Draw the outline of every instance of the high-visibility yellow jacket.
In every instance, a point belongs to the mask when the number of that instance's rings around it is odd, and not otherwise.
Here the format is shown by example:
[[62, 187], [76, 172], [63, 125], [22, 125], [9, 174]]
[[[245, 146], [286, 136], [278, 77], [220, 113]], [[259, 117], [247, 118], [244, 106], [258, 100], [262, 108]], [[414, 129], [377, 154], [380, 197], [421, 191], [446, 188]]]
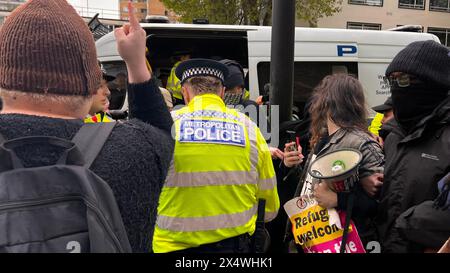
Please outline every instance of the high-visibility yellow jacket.
[[174, 65], [168, 78], [167, 83], [166, 89], [167, 89], [172, 93], [173, 97], [179, 100], [181, 100], [183, 99], [181, 89], [181, 83], [177, 76], [176, 77], [175, 71], [178, 66], [181, 62], [181, 60]]
[[249, 100], [250, 98], [250, 91], [246, 89], [244, 89], [243, 99], [245, 100]]
[[270, 221], [276, 217], [280, 204], [277, 191], [275, 174], [270, 152], [266, 142], [258, 127], [247, 117], [235, 110], [228, 109], [220, 97], [212, 94], [205, 94], [194, 98], [186, 107], [172, 113], [174, 120], [176, 142], [174, 155], [159, 201], [158, 216], [153, 239], [153, 252], [158, 253], [170, 252], [216, 242], [247, 233], [251, 236], [254, 232], [257, 215], [258, 199], [266, 199], [265, 220]]
[[383, 114], [379, 113], [378, 112], [372, 121], [368, 129], [369, 129], [370, 132], [377, 136], [379, 135], [379, 131], [382, 125], [382, 123], [381, 122], [384, 116]]
[[106, 122], [110, 122], [114, 121], [105, 113], [103, 112], [101, 113], [97, 113], [96, 115], [92, 116], [91, 115], [85, 118], [84, 121], [86, 123], [93, 123]]

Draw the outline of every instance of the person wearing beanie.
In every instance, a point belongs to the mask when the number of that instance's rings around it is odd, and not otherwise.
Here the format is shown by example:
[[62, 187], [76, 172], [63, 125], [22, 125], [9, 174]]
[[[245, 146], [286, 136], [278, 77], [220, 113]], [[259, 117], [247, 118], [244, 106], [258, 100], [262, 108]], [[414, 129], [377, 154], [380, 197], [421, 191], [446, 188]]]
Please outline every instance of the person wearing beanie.
[[257, 125], [259, 121], [258, 105], [254, 101], [244, 98], [245, 94], [244, 70], [240, 64], [234, 60], [224, 59], [224, 60], [219, 61], [227, 66], [229, 70], [229, 74], [225, 81], [225, 88], [224, 101], [226, 105], [236, 108], [243, 112], [253, 120]]
[[[237, 61], [225, 59], [220, 61], [228, 67], [229, 73], [228, 77], [225, 80], [225, 92], [223, 100], [228, 107], [232, 107], [242, 112], [255, 122], [260, 127], [260, 122], [264, 122], [268, 127], [268, 121], [265, 117], [260, 120], [259, 109], [259, 105], [255, 101], [245, 98], [246, 94], [245, 86], [244, 71], [241, 65]], [[273, 159], [283, 159], [283, 153], [279, 148], [269, 147], [271, 154]]]
[[[71, 140], [83, 125], [83, 120], [88, 113], [93, 101], [93, 95], [100, 86], [102, 75], [97, 59], [94, 39], [86, 24], [71, 5], [64, 0], [30, 0], [15, 9], [5, 21], [0, 30], [0, 92], [4, 105], [0, 118], [0, 134], [7, 140], [30, 136], [51, 136]], [[174, 144], [170, 133], [173, 122], [156, 83], [147, 69], [145, 58], [146, 35], [132, 13], [133, 8], [130, 2], [130, 23], [115, 30], [118, 49], [127, 66], [129, 83], [128, 87], [131, 116], [138, 117], [144, 113], [148, 118], [146, 122], [136, 119], [132, 119], [116, 124], [90, 169], [107, 183], [115, 196], [132, 251], [137, 252], [151, 252], [152, 236], [156, 219], [156, 210], [160, 193], [172, 157]], [[16, 152], [26, 168], [54, 165], [62, 154], [61, 148], [45, 145], [27, 145]], [[31, 226], [24, 229], [31, 230]]]
[[382, 244], [382, 252], [424, 252], [423, 247], [411, 241], [407, 240], [395, 226], [395, 222], [399, 216], [410, 208], [429, 200], [433, 200], [438, 196], [437, 183], [450, 169], [450, 100], [449, 96], [450, 84], [450, 50], [437, 42], [429, 40], [413, 42], [397, 54], [386, 70], [386, 76], [390, 83], [392, 96], [392, 106], [394, 110], [394, 119], [388, 122], [389, 128], [385, 142], [386, 161], [383, 186], [377, 222]]

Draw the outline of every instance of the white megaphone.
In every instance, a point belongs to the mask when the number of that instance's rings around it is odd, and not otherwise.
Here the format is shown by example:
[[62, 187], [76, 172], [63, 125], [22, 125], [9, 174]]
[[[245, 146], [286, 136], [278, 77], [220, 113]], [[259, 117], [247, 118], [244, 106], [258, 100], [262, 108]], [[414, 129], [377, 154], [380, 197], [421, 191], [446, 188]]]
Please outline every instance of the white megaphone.
[[322, 182], [326, 182], [330, 188], [337, 192], [347, 192], [351, 191], [358, 180], [358, 168], [363, 156], [358, 150], [347, 148], [336, 150], [323, 155], [315, 159], [311, 164], [308, 171], [313, 178], [321, 180]]

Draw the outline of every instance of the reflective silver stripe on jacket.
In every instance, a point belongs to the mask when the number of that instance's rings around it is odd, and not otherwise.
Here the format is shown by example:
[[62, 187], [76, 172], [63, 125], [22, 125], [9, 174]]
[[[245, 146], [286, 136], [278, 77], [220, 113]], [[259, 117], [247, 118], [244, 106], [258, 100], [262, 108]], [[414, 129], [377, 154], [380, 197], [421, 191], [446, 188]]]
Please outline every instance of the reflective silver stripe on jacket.
[[237, 113], [239, 114], [240, 121], [244, 124], [248, 131], [248, 135], [250, 143], [250, 152], [251, 170], [257, 172], [257, 168], [259, 159], [257, 136], [256, 132], [257, 128], [256, 124], [254, 123], [247, 117], [243, 114], [241, 113]]
[[278, 212], [279, 211], [273, 212], [267, 212], [266, 210], [265, 214], [265, 218], [264, 216], [265, 222], [273, 221], [272, 220], [277, 216]]
[[260, 179], [258, 183], [258, 185], [259, 189], [264, 191], [267, 190], [273, 190], [275, 188], [276, 184], [276, 177], [272, 177], [274, 178], [262, 179]]
[[276, 179], [274, 178], [262, 179], [258, 180], [258, 174], [254, 171], [246, 172], [248, 171], [226, 171], [204, 172], [188, 172], [178, 173], [174, 174], [171, 167], [169, 170], [165, 187], [190, 187], [211, 186], [236, 185], [257, 184], [260, 190], [272, 190], [276, 185]]
[[192, 172], [174, 173], [171, 168], [168, 173], [167, 180], [165, 187], [190, 187], [211, 186], [234, 185], [257, 184], [258, 180], [258, 174], [254, 171], [246, 172], [248, 171], [224, 171], [202, 172]]
[[159, 229], [164, 229], [176, 232], [186, 232], [205, 231], [221, 229], [228, 228], [232, 228], [242, 226], [249, 222], [254, 215], [256, 214], [257, 210], [257, 203], [252, 208], [243, 212], [231, 214], [224, 214], [215, 216], [201, 217], [187, 217], [183, 218], [179, 217], [173, 217], [158, 215], [157, 221], [157, 225]]

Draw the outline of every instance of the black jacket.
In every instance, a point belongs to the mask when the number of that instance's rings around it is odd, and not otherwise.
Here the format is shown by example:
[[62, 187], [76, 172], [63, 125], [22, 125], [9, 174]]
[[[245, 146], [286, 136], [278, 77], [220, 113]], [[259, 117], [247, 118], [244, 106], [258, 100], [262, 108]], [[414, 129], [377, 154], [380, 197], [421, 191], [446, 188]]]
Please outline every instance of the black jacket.
[[[151, 252], [154, 226], [156, 221], [156, 213], [159, 197], [173, 153], [173, 141], [170, 135], [171, 126], [173, 122], [158, 88], [152, 81], [141, 84], [129, 86], [130, 103], [138, 104], [133, 114], [137, 115], [136, 111], [146, 113], [152, 111], [152, 115], [147, 115], [150, 125], [136, 119], [118, 123], [91, 167], [92, 171], [106, 181], [114, 192], [129, 239], [133, 252]], [[7, 139], [37, 135], [54, 136], [66, 139], [71, 139], [83, 124], [83, 120], [68, 120], [16, 114], [0, 114], [0, 132]], [[31, 167], [55, 164], [61, 153], [60, 149], [49, 146], [33, 146], [16, 150], [17, 154], [24, 162], [26, 167]]]
[[434, 200], [438, 195], [437, 182], [450, 171], [450, 96], [445, 101], [430, 115], [417, 124], [412, 133], [406, 135], [394, 120], [390, 122], [391, 130], [386, 139], [384, 148], [386, 157], [385, 174], [377, 222], [383, 250], [385, 252], [410, 252], [423, 251], [420, 247], [404, 239], [394, 225], [398, 216], [411, 207], [428, 200]]

